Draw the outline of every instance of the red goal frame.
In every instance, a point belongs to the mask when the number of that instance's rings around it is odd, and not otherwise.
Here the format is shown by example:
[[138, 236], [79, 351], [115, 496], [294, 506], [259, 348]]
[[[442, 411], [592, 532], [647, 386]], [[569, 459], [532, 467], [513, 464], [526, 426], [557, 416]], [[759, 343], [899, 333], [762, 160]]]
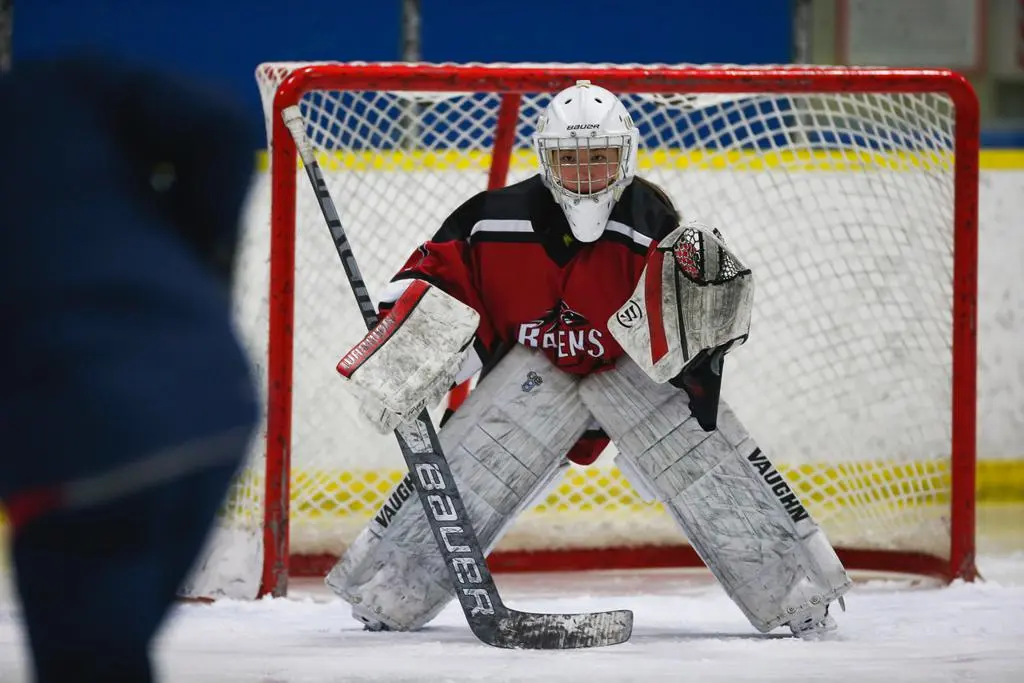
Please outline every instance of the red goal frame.
[[[948, 70], [820, 67], [741, 68], [510, 66], [403, 64], [332, 64], [301, 66], [285, 78], [276, 91], [272, 110], [270, 282], [264, 541], [265, 556], [260, 594], [285, 595], [289, 575], [323, 574], [335, 558], [289, 556], [290, 457], [292, 406], [297, 152], [279, 112], [297, 103], [305, 93], [318, 90], [357, 90], [473, 92], [501, 93], [488, 188], [505, 185], [522, 93], [559, 91], [580, 79], [590, 79], [615, 92], [680, 93], [936, 93], [948, 96], [955, 106], [954, 250], [952, 319], [952, 477], [949, 561], [920, 553], [836, 549], [843, 562], [850, 568], [929, 575], [946, 581], [975, 579], [976, 333], [978, 198], [979, 106], [974, 90], [964, 76]], [[703, 566], [690, 546], [496, 553], [489, 559], [493, 571], [522, 571]]]

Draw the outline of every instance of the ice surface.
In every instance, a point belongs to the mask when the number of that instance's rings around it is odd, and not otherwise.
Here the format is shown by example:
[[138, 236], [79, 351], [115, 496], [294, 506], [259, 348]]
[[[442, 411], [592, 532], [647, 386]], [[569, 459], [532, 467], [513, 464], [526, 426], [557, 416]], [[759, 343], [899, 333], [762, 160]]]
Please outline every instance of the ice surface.
[[[499, 583], [512, 607], [537, 611], [578, 611], [631, 608], [636, 614], [634, 636], [628, 644], [587, 651], [555, 652], [504, 651], [487, 647], [474, 639], [457, 607], [446, 609], [427, 629], [416, 633], [368, 633], [349, 617], [347, 608], [317, 588], [298, 588], [291, 599], [179, 606], [155, 646], [162, 681], [197, 683], [402, 682], [463, 682], [578, 681], [592, 683], [631, 681], [742, 681], [959, 682], [998, 683], [1024, 680], [1024, 551], [981, 557], [979, 564], [986, 582], [938, 587], [888, 580], [861, 581], [847, 597], [848, 612], [836, 614], [840, 630], [829, 640], [806, 643], [778, 633], [759, 635], [705, 573], [671, 571], [499, 576]], [[27, 662], [16, 606], [8, 600], [0, 612], [0, 682], [27, 682]]]

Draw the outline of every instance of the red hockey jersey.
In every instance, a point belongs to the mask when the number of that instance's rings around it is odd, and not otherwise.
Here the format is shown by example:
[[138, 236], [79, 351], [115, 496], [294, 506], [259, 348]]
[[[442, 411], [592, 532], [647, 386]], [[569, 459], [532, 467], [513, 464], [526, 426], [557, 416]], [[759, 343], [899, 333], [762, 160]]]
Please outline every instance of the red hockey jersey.
[[[430, 240], [420, 246], [393, 279], [380, 304], [384, 314], [404, 291], [403, 282], [418, 279], [427, 281], [475, 309], [482, 317], [473, 347], [477, 362], [472, 369], [483, 367], [483, 374], [514, 343], [541, 349], [556, 366], [569, 373], [583, 375], [611, 367], [624, 352], [607, 331], [607, 319], [630, 297], [643, 271], [648, 254], [656, 243], [679, 225], [680, 217], [663, 191], [645, 180], [635, 177], [614, 208], [605, 231], [595, 243], [580, 243], [573, 238], [568, 222], [539, 175], [508, 187], [479, 193], [454, 211]], [[567, 456], [579, 465], [588, 465], [596, 459], [609, 442], [607, 436], [597, 428], [586, 432]]]
[[400, 296], [402, 280], [424, 279], [475, 309], [482, 316], [474, 348], [484, 367], [512, 343], [541, 349], [562, 371], [583, 375], [611, 366], [624, 352], [607, 331], [606, 321], [631, 295], [641, 276], [649, 249], [679, 224], [679, 216], [662, 190], [638, 177], [628, 186], [614, 208], [604, 233], [595, 243], [576, 242], [563, 213], [538, 175], [508, 187], [479, 193], [454, 211], [430, 240], [420, 246], [394, 278], [381, 303], [383, 311]]

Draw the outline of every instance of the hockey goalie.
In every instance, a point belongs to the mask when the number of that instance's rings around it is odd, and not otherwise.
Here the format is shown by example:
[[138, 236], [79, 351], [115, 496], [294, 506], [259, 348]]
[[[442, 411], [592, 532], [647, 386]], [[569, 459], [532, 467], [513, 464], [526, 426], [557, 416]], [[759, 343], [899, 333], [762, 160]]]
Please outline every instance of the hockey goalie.
[[[759, 632], [786, 626], [801, 637], [836, 628], [828, 609], [852, 584], [825, 535], [719, 393], [726, 355], [748, 341], [754, 296], [753, 274], [714, 229], [697, 222], [683, 222], [663, 190], [636, 175], [638, 134], [625, 107], [611, 92], [582, 80], [554, 96], [537, 123], [534, 139], [541, 172], [520, 183], [472, 196], [446, 219], [434, 236], [416, 250], [383, 293], [380, 323], [337, 366], [349, 389], [359, 397], [363, 414], [382, 434], [414, 418], [424, 406], [434, 406], [453, 384], [480, 372], [476, 389], [440, 430], [440, 440], [485, 553], [490, 552], [519, 514], [557, 483], [568, 464], [591, 465], [610, 438], [617, 447], [616, 464], [640, 495], [662, 504], [727, 593]], [[410, 630], [424, 626], [453, 598], [453, 588], [420, 506], [412, 501], [387, 518], [376, 516], [325, 578], [329, 587], [352, 606], [353, 615], [371, 629]]]

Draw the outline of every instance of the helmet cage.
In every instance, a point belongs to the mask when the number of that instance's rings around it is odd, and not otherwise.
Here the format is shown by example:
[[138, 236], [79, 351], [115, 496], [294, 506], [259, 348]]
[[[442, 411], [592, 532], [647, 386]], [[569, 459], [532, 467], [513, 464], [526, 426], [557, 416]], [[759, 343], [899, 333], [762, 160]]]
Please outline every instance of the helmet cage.
[[[615, 204], [632, 180], [636, 171], [639, 134], [622, 102], [610, 92], [585, 80], [579, 80], [576, 85], [555, 94], [538, 121], [532, 138], [542, 171], [543, 181], [562, 210], [576, 239], [586, 243], [597, 240], [604, 231]], [[593, 150], [617, 150], [617, 158], [595, 162], [592, 158]]]
[[[633, 176], [630, 161], [636, 157], [632, 137], [627, 135], [551, 137], [538, 136], [536, 142], [537, 152], [546, 183], [556, 194], [573, 204], [588, 199], [599, 201], [605, 194], [618, 194]], [[595, 160], [597, 150], [606, 150], [616, 159]]]

